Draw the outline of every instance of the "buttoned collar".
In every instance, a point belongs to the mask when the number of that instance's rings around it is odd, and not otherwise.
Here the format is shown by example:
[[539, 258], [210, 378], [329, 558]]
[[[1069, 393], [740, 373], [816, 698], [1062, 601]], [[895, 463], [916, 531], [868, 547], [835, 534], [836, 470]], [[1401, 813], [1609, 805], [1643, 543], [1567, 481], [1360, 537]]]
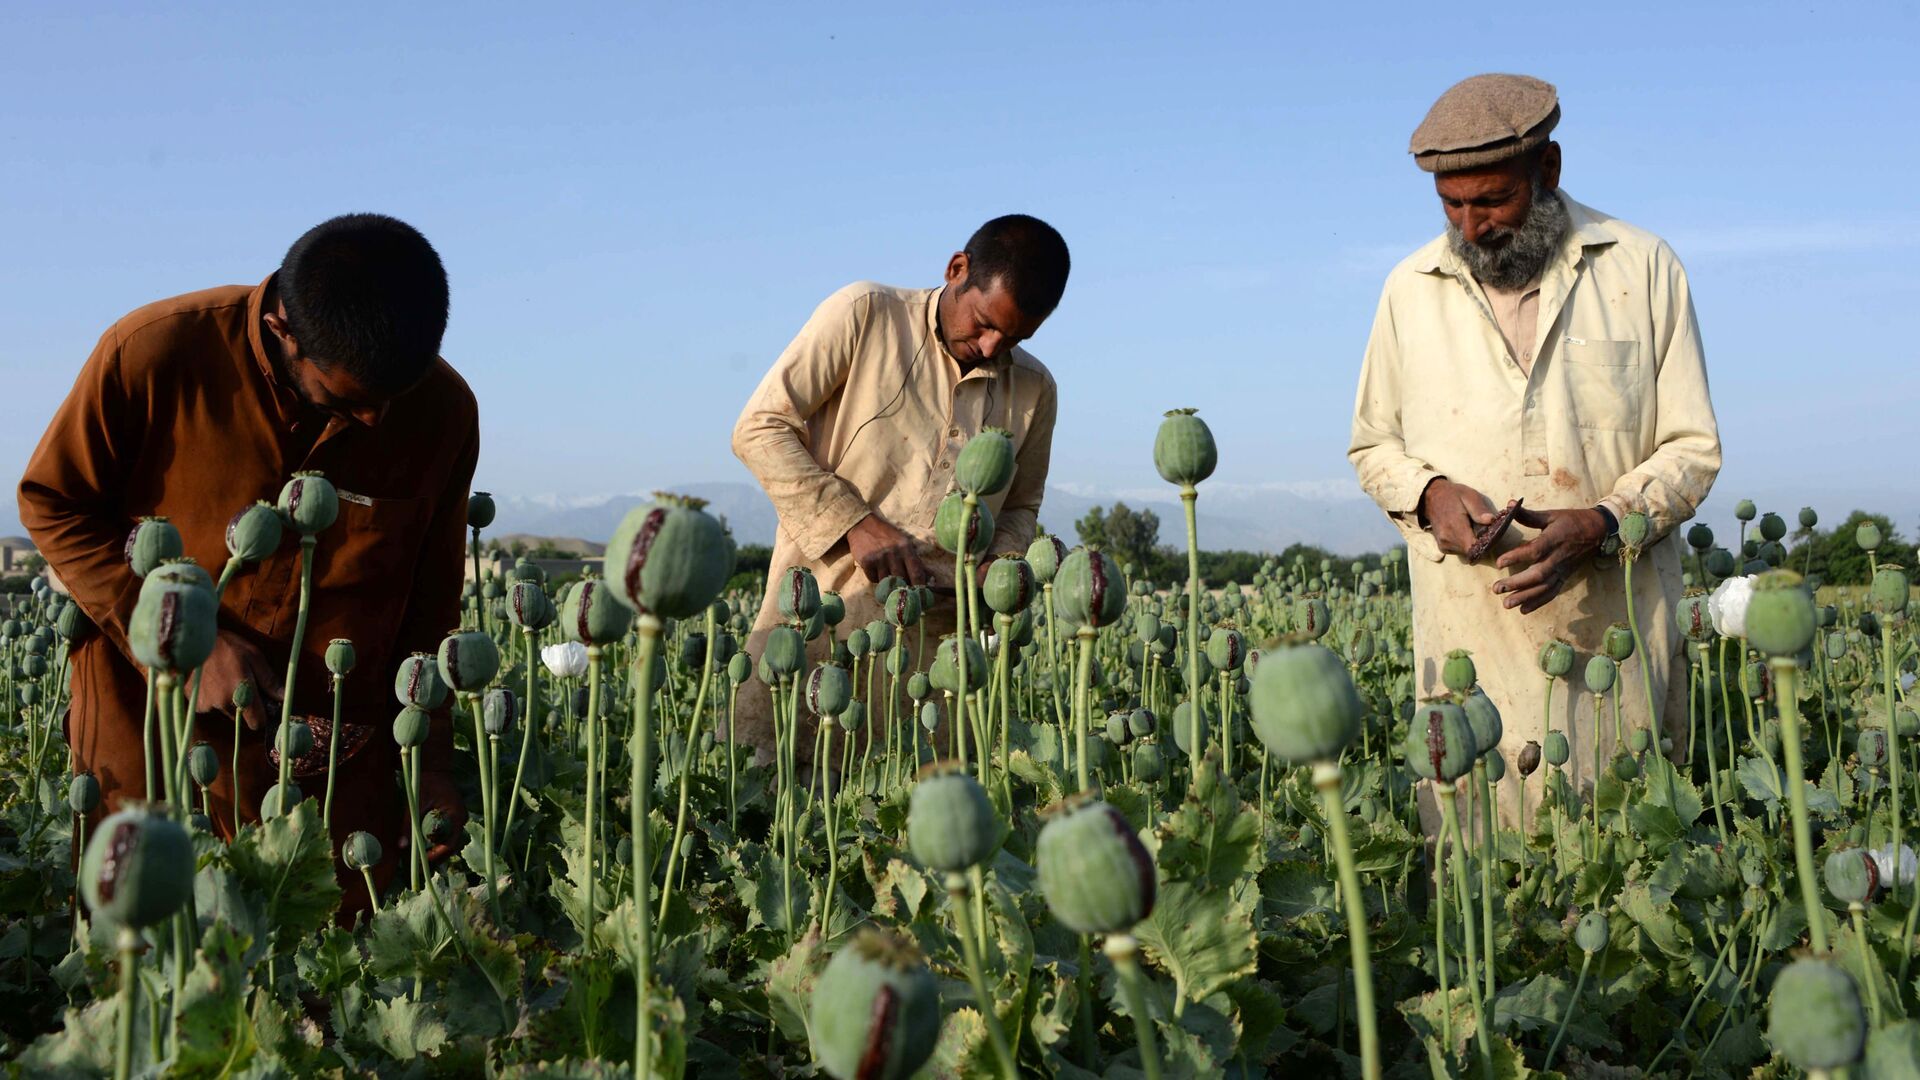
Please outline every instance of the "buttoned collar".
[[947, 286], [943, 285], [929, 290], [926, 315], [928, 336], [932, 346], [946, 362], [958, 382], [976, 379], [998, 379], [1003, 369], [1011, 365], [1013, 361], [1013, 350], [1009, 349], [1005, 356], [986, 363], [975, 364], [971, 369], [962, 366], [946, 347], [940, 331], [939, 312], [939, 302]]

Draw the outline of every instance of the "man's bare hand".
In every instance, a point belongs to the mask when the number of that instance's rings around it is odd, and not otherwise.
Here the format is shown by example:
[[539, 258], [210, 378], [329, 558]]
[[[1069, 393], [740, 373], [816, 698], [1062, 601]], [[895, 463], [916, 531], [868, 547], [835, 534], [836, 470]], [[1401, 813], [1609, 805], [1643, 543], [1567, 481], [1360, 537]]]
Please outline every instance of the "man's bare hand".
[[1464, 557], [1474, 541], [1477, 527], [1491, 523], [1499, 513], [1487, 496], [1472, 488], [1441, 477], [1430, 482], [1422, 495], [1420, 511], [1442, 553]]
[[229, 631], [221, 630], [215, 646], [202, 668], [197, 708], [201, 712], [229, 712], [235, 687], [243, 680], [251, 681], [255, 690], [253, 700], [244, 711], [244, 721], [251, 730], [260, 731], [273, 714], [272, 710], [283, 696], [283, 677], [256, 646]]
[[1515, 522], [1541, 531], [1531, 540], [1502, 554], [1495, 564], [1499, 569], [1524, 568], [1492, 585], [1493, 593], [1504, 595], [1504, 608], [1519, 608], [1522, 614], [1532, 613], [1553, 599], [1578, 567], [1598, 548], [1608, 534], [1604, 516], [1596, 509], [1571, 509], [1540, 512], [1523, 508], [1515, 515]]
[[889, 576], [900, 577], [916, 587], [928, 582], [928, 574], [918, 555], [914, 540], [875, 514], [870, 514], [852, 528], [846, 537], [851, 554], [871, 582], [877, 583]]

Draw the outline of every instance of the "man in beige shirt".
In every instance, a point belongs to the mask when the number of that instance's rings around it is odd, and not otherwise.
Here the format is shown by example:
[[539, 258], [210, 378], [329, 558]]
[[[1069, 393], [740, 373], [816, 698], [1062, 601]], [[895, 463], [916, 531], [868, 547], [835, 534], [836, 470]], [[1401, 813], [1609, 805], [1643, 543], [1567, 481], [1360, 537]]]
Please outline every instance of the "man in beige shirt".
[[[1045, 486], [1056, 407], [1056, 386], [1046, 367], [1018, 344], [1032, 336], [1061, 300], [1070, 266], [1066, 243], [1050, 225], [1022, 214], [987, 221], [947, 262], [943, 287], [909, 290], [859, 281], [826, 298], [762, 380], [735, 425], [732, 448], [770, 496], [779, 517], [768, 591], [746, 649], [758, 661], [768, 634], [781, 620], [774, 588], [789, 566], [809, 566], [823, 591], [838, 592], [847, 607], [839, 635], [881, 617], [872, 586], [891, 576], [935, 589], [938, 599], [926, 616], [926, 653], [954, 624], [952, 561], [934, 542], [935, 513], [952, 486], [955, 457], [966, 441], [989, 425], [1009, 430], [1016, 449], [1016, 471], [1008, 489], [984, 501], [996, 524], [989, 555], [1023, 552], [1032, 539]], [[741, 688], [737, 716], [740, 738], [770, 749], [769, 695], [756, 680]], [[823, 634], [809, 647], [815, 663], [828, 655], [829, 635]], [[811, 734], [800, 739], [800, 757], [811, 756]], [[924, 668], [931, 656], [914, 656], [915, 667]]]
[[[1362, 485], [1406, 536], [1410, 550], [1417, 688], [1423, 696], [1440, 693], [1439, 667], [1449, 649], [1466, 648], [1506, 724], [1500, 748], [1510, 763], [1528, 740], [1543, 740], [1548, 727], [1567, 733], [1572, 745], [1571, 778], [1583, 786], [1592, 783], [1595, 755], [1610, 757], [1614, 736], [1610, 709], [1599, 725], [1581, 676], [1609, 625], [1628, 619], [1621, 565], [1598, 551], [1631, 510], [1647, 514], [1652, 536], [1634, 576], [1634, 612], [1645, 641], [1644, 653], [1622, 665], [1619, 681], [1626, 730], [1650, 726], [1639, 664], [1650, 674], [1659, 721], [1678, 746], [1687, 734], [1684, 679], [1671, 677], [1679, 647], [1671, 607], [1681, 590], [1681, 552], [1674, 531], [1705, 497], [1721, 465], [1720, 447], [1687, 277], [1673, 251], [1659, 238], [1573, 201], [1559, 188], [1562, 149], [1548, 138], [1561, 113], [1553, 86], [1522, 76], [1484, 74], [1458, 84], [1439, 99], [1412, 139], [1415, 162], [1433, 175], [1449, 228], [1391, 271], [1381, 298], [1359, 381], [1349, 455]], [[1465, 559], [1477, 529], [1514, 497], [1525, 500], [1514, 529], [1477, 563]], [[1556, 638], [1572, 643], [1578, 658], [1545, 714], [1548, 683], [1536, 661], [1541, 645]], [[1501, 799], [1510, 814], [1518, 809], [1518, 773], [1509, 768]]]

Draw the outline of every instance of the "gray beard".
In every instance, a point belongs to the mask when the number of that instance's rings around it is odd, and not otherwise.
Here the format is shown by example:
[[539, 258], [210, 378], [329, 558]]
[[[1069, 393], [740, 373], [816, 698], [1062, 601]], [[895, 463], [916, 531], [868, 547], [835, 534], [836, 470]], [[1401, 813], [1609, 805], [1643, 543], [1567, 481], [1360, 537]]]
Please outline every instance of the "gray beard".
[[1492, 230], [1482, 240], [1509, 239], [1491, 249], [1466, 240], [1457, 226], [1450, 224], [1447, 233], [1450, 248], [1467, 267], [1475, 279], [1490, 287], [1507, 290], [1517, 289], [1535, 280], [1559, 248], [1570, 227], [1570, 215], [1564, 202], [1555, 191], [1547, 190], [1537, 179], [1533, 185], [1531, 206], [1519, 228]]

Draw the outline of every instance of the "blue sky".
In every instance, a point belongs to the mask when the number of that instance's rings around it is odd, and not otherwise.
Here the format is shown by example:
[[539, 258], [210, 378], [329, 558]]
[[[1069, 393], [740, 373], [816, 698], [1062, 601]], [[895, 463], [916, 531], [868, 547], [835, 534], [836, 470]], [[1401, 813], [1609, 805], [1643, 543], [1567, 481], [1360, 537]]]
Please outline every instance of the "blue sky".
[[[304, 228], [339, 211], [377, 209], [410, 220], [437, 244], [453, 276], [453, 317], [444, 352], [479, 393], [484, 424], [480, 485], [502, 493], [575, 495], [748, 477], [727, 448], [732, 421], [758, 377], [823, 295], [853, 279], [927, 286], [977, 223], [1003, 211], [1035, 212], [1062, 229], [1076, 259], [1067, 299], [1031, 345], [1063, 385], [1053, 480], [1091, 490], [1154, 486], [1150, 440], [1164, 408], [1196, 405], [1220, 437], [1222, 482], [1350, 486], [1344, 451], [1357, 363], [1385, 271], [1443, 224], [1430, 184], [1404, 154], [1408, 134], [1441, 89], [1479, 70], [1524, 70], [1560, 86], [1568, 192], [1670, 239], [1691, 271], [1729, 461], [1710, 511], [1751, 493], [1787, 512], [1807, 501], [1834, 515], [1860, 503], [1893, 512], [1909, 533], [1920, 514], [1920, 349], [1903, 325], [1919, 294], [1915, 51], [1920, 28], [1912, 5], [1849, 4], [1843, 19], [1795, 5], [1666, 3], [1529, 11], [1437, 5], [855, 4], [328, 6], [49, 5], [11, 10], [0, 48], [0, 252], [0, 466], [15, 477], [94, 341], [111, 320], [146, 301], [215, 284], [258, 281]], [[0, 532], [16, 528], [11, 498], [0, 505]]]

